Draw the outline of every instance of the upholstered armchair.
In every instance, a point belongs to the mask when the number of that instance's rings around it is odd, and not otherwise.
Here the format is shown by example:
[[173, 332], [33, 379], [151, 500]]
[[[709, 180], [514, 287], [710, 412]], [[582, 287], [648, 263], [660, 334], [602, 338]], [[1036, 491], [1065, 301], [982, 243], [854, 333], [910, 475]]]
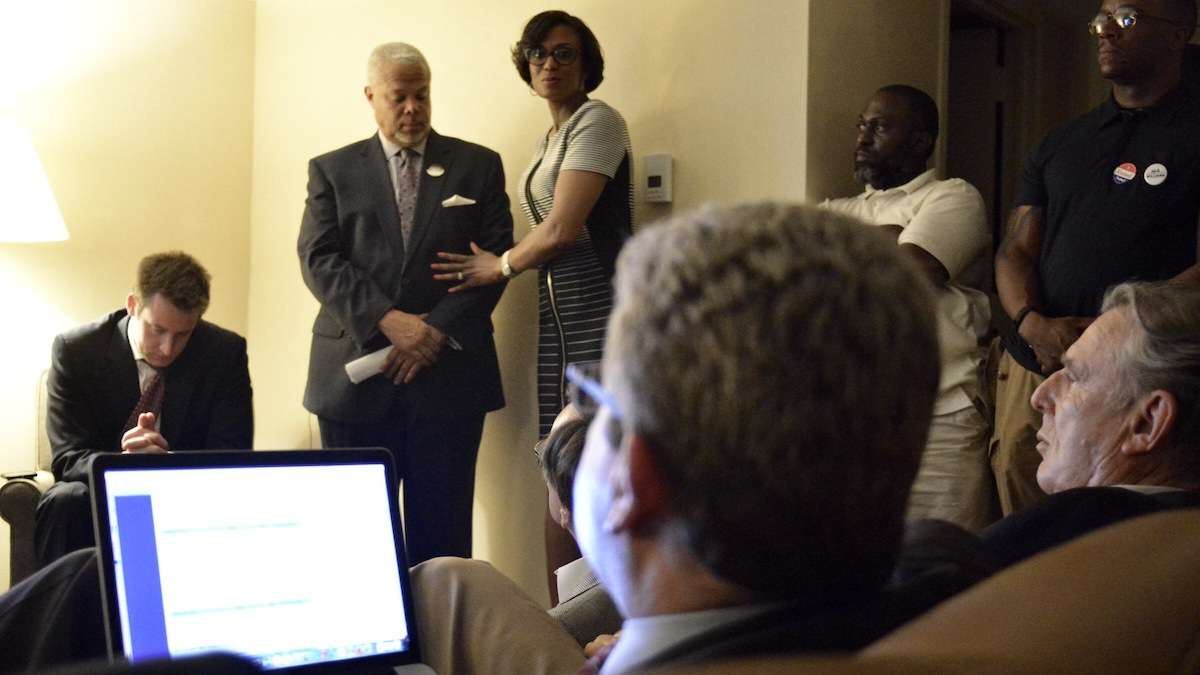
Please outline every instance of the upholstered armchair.
[[55, 481], [51, 472], [51, 450], [46, 431], [46, 383], [47, 371], [42, 371], [37, 382], [35, 428], [25, 466], [3, 467], [6, 472], [4, 481], [0, 486], [0, 516], [10, 527], [10, 584], [16, 583], [36, 570], [33, 539], [35, 507], [42, 494]]

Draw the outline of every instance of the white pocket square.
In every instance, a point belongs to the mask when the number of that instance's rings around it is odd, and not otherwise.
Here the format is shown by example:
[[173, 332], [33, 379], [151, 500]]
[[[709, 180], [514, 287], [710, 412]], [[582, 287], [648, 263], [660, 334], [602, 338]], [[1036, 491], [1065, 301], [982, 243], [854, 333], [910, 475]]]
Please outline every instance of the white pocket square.
[[442, 201], [441, 205], [444, 207], [452, 207], [472, 205], [477, 203], [476, 200], [455, 194], [450, 197]]

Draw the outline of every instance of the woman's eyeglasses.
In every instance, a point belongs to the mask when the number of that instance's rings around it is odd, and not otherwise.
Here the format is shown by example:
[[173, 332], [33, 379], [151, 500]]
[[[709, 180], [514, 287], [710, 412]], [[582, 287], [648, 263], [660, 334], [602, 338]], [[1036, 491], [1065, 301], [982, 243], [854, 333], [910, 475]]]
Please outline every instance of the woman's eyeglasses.
[[556, 47], [550, 51], [540, 46], [526, 47], [523, 52], [525, 58], [530, 64], [541, 66], [551, 57], [560, 65], [569, 65], [576, 61], [579, 55], [579, 50], [571, 46], [566, 45]]

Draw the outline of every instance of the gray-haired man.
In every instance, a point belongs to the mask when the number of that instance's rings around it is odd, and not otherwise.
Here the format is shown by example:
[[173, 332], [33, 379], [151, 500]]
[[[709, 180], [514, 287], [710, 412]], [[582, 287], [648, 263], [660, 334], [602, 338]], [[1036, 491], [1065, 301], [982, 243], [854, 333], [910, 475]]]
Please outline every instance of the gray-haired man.
[[1177, 284], [1124, 283], [1107, 292], [1101, 314], [1063, 354], [1063, 368], [1050, 375], [1034, 392], [1031, 403], [1043, 415], [1036, 446], [1043, 458], [1037, 472], [1038, 483], [1051, 496], [1000, 521], [981, 534], [1005, 566], [1099, 527], [1133, 516], [1165, 509], [1200, 506], [1200, 289]]
[[[388, 43], [375, 48], [368, 62], [368, 84], [363, 88], [379, 131], [370, 137], [311, 160], [307, 196], [298, 245], [302, 276], [322, 306], [315, 320], [304, 406], [318, 417], [324, 447], [383, 446], [392, 452], [404, 484], [406, 533], [411, 562], [439, 555], [470, 556], [474, 469], [485, 414], [504, 405], [490, 316], [504, 288], [503, 283], [449, 295], [450, 284], [435, 281], [430, 266], [438, 251], [470, 252], [472, 243], [498, 254], [512, 246], [512, 223], [500, 156], [485, 147], [437, 134], [430, 126], [430, 69], [424, 57], [410, 44]], [[351, 360], [390, 346], [383, 375], [353, 384], [342, 367]]]

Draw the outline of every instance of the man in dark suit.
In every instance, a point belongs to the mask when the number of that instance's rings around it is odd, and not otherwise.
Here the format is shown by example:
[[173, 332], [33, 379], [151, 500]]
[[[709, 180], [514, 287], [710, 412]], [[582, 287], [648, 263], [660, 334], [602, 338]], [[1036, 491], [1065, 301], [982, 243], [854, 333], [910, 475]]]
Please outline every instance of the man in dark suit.
[[[405, 522], [410, 560], [417, 562], [438, 555], [470, 556], [475, 463], [485, 414], [504, 405], [490, 316], [503, 290], [502, 284], [450, 295], [450, 284], [435, 281], [430, 267], [438, 251], [469, 252], [476, 246], [499, 254], [512, 245], [512, 224], [500, 157], [486, 148], [432, 132], [430, 125], [430, 69], [418, 49], [403, 43], [387, 43], [375, 49], [368, 62], [368, 83], [364, 90], [378, 126], [378, 134], [310, 161], [308, 195], [297, 244], [304, 281], [322, 305], [315, 320], [304, 405], [318, 417], [324, 447], [383, 446], [392, 452], [405, 487]], [[389, 349], [381, 375], [353, 384], [344, 369], [345, 363], [384, 348]]]
[[1007, 517], [981, 532], [982, 539], [999, 563], [1006, 566], [1110, 523], [1161, 510], [1200, 506], [1200, 289], [1183, 285], [1121, 283], [1106, 294], [1100, 315], [1065, 352], [1062, 369], [1051, 374], [1034, 392], [1031, 403], [1043, 415], [1036, 446], [1043, 458], [1037, 472], [1038, 483], [1051, 497]]
[[53, 452], [53, 470], [56, 480], [38, 503], [35, 536], [36, 551], [43, 565], [72, 550], [94, 545], [87, 481], [92, 457], [99, 452], [160, 452], [208, 449], [251, 449], [253, 437], [252, 397], [244, 338], [201, 319], [209, 301], [210, 276], [194, 258], [178, 251], [147, 256], [139, 264], [135, 289], [127, 297], [125, 307], [97, 321], [59, 335], [54, 341], [48, 383], [47, 431]]

